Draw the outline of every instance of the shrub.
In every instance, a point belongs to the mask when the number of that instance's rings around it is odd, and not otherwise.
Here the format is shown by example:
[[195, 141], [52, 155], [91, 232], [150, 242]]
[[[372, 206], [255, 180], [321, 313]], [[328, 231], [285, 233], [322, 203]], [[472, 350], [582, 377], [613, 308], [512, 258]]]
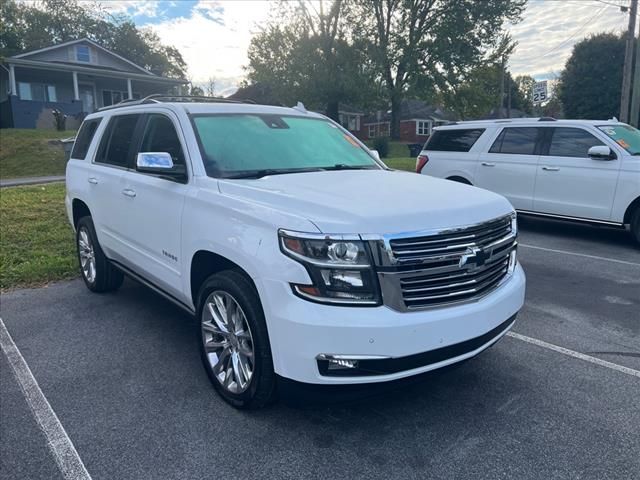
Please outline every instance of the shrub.
[[388, 137], [375, 137], [372, 142], [373, 146], [373, 149], [378, 151], [380, 158], [387, 158], [389, 151], [389, 141]]

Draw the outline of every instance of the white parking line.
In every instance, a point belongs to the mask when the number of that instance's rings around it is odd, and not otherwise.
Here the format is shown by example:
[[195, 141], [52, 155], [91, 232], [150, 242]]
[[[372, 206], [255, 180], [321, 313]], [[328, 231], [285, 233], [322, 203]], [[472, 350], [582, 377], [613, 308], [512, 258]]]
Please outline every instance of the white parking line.
[[5, 326], [0, 317], [0, 347], [6, 356], [26, 400], [39, 426], [42, 430], [47, 440], [47, 444], [55, 460], [57, 465], [65, 480], [91, 480], [91, 477], [57, 416], [41, 390], [30, 369]]
[[518, 243], [518, 248], [522, 247], [545, 251], [562, 254], [569, 255], [577, 256], [599, 260], [606, 261], [628, 265], [640, 267], [640, 263], [633, 262], [604, 257], [579, 253], [542, 247]]
[[623, 373], [640, 378], [640, 371], [624, 366], [613, 363], [594, 357], [571, 350], [533, 338], [510, 331], [506, 335], [513, 338], [563, 354], [579, 359]]

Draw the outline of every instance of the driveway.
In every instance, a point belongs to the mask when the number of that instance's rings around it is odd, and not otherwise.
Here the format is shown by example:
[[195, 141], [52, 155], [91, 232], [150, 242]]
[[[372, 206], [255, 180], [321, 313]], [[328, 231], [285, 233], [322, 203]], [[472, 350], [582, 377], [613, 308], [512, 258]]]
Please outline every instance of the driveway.
[[293, 406], [283, 402], [257, 412], [236, 412], [216, 396], [199, 362], [196, 321], [145, 288], [129, 281], [115, 294], [97, 295], [89, 293], [80, 281], [63, 282], [43, 289], [17, 291], [3, 295], [1, 315], [6, 328], [31, 372], [34, 384], [24, 375], [22, 390], [9, 364], [6, 343], [0, 356], [1, 389], [0, 478], [186, 479], [203, 478], [252, 479], [264, 478], [363, 479], [415, 478], [620, 479], [638, 478], [640, 463], [640, 254], [625, 232], [545, 221], [522, 219], [519, 255], [528, 277], [527, 301], [511, 336], [459, 368], [422, 376], [417, 383], [346, 404], [309, 403]]

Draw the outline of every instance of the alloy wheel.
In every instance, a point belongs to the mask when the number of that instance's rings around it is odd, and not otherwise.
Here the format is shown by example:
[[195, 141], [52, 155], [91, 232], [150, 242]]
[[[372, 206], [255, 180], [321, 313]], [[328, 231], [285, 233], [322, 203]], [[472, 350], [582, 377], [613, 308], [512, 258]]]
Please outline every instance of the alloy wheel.
[[84, 227], [79, 231], [78, 240], [78, 250], [82, 272], [85, 278], [90, 283], [94, 283], [96, 276], [96, 271], [95, 250], [90, 236], [88, 232]]
[[218, 290], [211, 293], [207, 298], [202, 312], [201, 325], [204, 348], [207, 359], [215, 377], [226, 390], [232, 393], [237, 394], [244, 392], [250, 385], [254, 370], [254, 350], [252, 334], [245, 314], [235, 298], [225, 291]]

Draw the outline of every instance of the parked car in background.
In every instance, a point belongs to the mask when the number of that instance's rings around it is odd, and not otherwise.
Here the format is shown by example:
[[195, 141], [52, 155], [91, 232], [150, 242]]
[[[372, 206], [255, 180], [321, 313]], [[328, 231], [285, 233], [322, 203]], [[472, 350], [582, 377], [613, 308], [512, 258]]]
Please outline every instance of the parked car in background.
[[473, 357], [499, 340], [512, 326], [524, 300], [525, 276], [517, 261], [517, 224], [514, 210], [505, 198], [487, 191], [386, 168], [372, 152], [340, 125], [301, 106], [290, 108], [223, 102], [193, 103], [153, 97], [90, 114], [81, 126], [66, 172], [66, 208], [75, 231], [80, 269], [86, 286], [95, 293], [118, 289], [127, 273], [198, 318], [203, 364], [215, 388], [226, 401], [239, 408], [260, 407], [274, 398], [278, 382], [335, 385], [385, 382], [435, 369]]
[[483, 188], [504, 195], [518, 212], [529, 214], [618, 226], [628, 226], [635, 240], [640, 244], [640, 131], [619, 121], [556, 120], [552, 118], [479, 121], [462, 122], [437, 128], [417, 158], [416, 171], [422, 174], [456, 181]]

